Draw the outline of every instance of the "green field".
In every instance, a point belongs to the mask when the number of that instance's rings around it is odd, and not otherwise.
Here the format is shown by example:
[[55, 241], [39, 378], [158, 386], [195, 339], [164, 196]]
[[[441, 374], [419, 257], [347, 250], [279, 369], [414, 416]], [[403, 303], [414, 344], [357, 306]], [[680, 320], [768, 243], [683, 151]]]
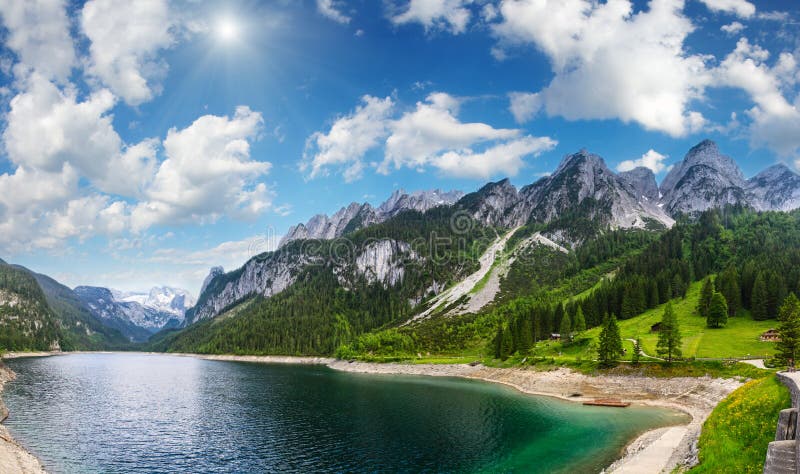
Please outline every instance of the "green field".
[[[748, 312], [744, 311], [735, 317], [730, 318], [726, 327], [719, 329], [706, 328], [706, 320], [697, 314], [696, 309], [701, 283], [696, 281], [690, 287], [685, 298], [673, 300], [673, 308], [678, 318], [682, 339], [683, 358], [765, 358], [775, 353], [774, 343], [760, 341], [759, 336], [768, 329], [777, 327], [777, 320], [754, 321]], [[576, 338], [572, 344], [563, 345], [559, 342], [541, 341], [537, 346], [537, 355], [559, 358], [574, 359], [592, 359], [596, 357], [594, 345], [600, 331], [599, 327], [588, 330]], [[655, 356], [658, 334], [650, 330], [651, 326], [661, 320], [665, 305], [661, 305], [636, 317], [619, 322], [620, 330], [623, 339], [641, 338], [643, 352]], [[626, 340], [624, 345], [627, 350], [626, 358], [629, 359], [632, 352], [632, 343]]]

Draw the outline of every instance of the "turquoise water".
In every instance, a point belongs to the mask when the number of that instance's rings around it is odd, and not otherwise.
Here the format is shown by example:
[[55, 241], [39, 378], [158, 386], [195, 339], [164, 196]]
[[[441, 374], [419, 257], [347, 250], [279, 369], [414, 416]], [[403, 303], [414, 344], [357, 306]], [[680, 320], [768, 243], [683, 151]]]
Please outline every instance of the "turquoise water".
[[597, 472], [618, 457], [623, 446], [641, 431], [685, 420], [684, 415], [656, 408], [634, 407], [623, 409], [589, 407], [545, 397], [526, 396], [496, 384], [448, 378], [346, 374], [320, 366], [273, 365], [200, 360], [194, 358], [139, 354], [77, 354], [66, 356], [9, 360], [8, 365], [19, 374], [17, 380], [7, 385], [4, 398], [12, 414], [6, 423], [15, 437], [41, 459], [52, 473], [348, 472]]

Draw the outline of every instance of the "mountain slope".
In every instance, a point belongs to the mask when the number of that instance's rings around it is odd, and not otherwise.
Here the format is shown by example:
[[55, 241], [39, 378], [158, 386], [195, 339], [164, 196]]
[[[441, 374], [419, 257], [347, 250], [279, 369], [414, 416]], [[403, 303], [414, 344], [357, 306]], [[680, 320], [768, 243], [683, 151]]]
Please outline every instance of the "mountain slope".
[[792, 171], [785, 164], [778, 164], [768, 168], [747, 181], [746, 189], [751, 195], [753, 208], [760, 210], [773, 210], [788, 211], [800, 207], [800, 176]]
[[62, 336], [60, 328], [54, 314], [48, 306], [44, 293], [34, 277], [27, 271], [0, 261], [0, 348], [15, 351], [36, 351], [61, 350]]
[[[124, 294], [100, 287], [78, 286], [73, 290], [83, 304], [90, 310], [92, 314], [107, 326], [118, 330], [126, 337], [133, 342], [146, 342], [151, 335], [167, 327], [178, 327], [183, 320], [183, 314], [177, 315], [174, 308], [169, 307], [169, 311], [143, 305], [136, 299], [147, 300], [147, 296], [139, 298], [144, 295], [133, 295], [133, 300], [124, 300], [132, 296], [128, 294]], [[179, 296], [179, 301], [184, 301], [183, 296]]]
[[24, 269], [32, 274], [42, 289], [48, 304], [62, 327], [63, 337], [66, 341], [63, 345], [63, 349], [80, 350], [103, 350], [115, 348], [128, 348], [128, 341], [119, 330], [104, 325], [100, 320], [96, 318], [75, 293], [71, 289], [48, 276]]

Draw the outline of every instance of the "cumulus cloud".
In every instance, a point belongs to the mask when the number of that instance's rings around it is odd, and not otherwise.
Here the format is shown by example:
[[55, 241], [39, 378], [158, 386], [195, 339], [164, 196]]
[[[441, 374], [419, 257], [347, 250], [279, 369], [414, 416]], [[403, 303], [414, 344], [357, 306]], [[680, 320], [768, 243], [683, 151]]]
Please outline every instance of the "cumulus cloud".
[[536, 156], [555, 147], [558, 142], [548, 137], [535, 137], [527, 136], [522, 138], [499, 144], [477, 153], [469, 149], [458, 151], [450, 151], [432, 159], [432, 164], [448, 176], [487, 180], [498, 173], [508, 176], [516, 176], [525, 165], [523, 158], [529, 156]]
[[158, 58], [158, 53], [175, 42], [172, 32], [175, 26], [175, 21], [166, 0], [156, 0], [137, 2], [119, 2], [112, 0], [90, 0], [83, 6], [80, 21], [84, 33], [91, 42], [89, 49], [90, 57], [87, 66], [88, 73], [97, 78], [130, 105], [137, 105], [148, 101], [158, 94], [160, 89], [157, 79], [165, 73], [166, 64]]
[[682, 13], [684, 4], [682, 0], [651, 0], [648, 9], [634, 13], [633, 6], [629, 0], [619, 0], [602, 3], [588, 0], [503, 0], [499, 6], [502, 19], [492, 27], [502, 46], [527, 45], [536, 47], [549, 58], [554, 75], [552, 81], [539, 94], [544, 110], [551, 116], [561, 116], [569, 120], [586, 119], [619, 119], [625, 122], [637, 122], [647, 129], [661, 131], [673, 136], [684, 136], [700, 121], [699, 113], [689, 110], [690, 101], [700, 97], [709, 79], [706, 70], [704, 57], [687, 53], [683, 47], [685, 39], [693, 30], [692, 23]]
[[471, 12], [467, 6], [472, 0], [411, 0], [401, 12], [390, 17], [391, 22], [396, 25], [415, 23], [421, 24], [427, 32], [438, 30], [444, 30], [456, 34], [465, 32], [471, 17]]
[[307, 140], [304, 160], [300, 170], [307, 172], [309, 177], [313, 178], [325, 173], [328, 167], [346, 165], [344, 173], [346, 180], [350, 181], [360, 178], [364, 167], [363, 158], [366, 152], [375, 147], [386, 134], [389, 119], [394, 107], [394, 101], [390, 96], [382, 99], [366, 95], [362, 99], [362, 103], [352, 113], [338, 118], [327, 133], [316, 132]]
[[538, 93], [512, 92], [509, 96], [510, 105], [509, 108], [517, 123], [525, 123], [531, 120], [540, 110], [542, 106], [541, 98]]
[[126, 144], [113, 128], [111, 110], [115, 102], [114, 94], [103, 88], [81, 100], [71, 86], [62, 89], [35, 71], [20, 84], [21, 89], [10, 102], [2, 138], [7, 157], [14, 169], [0, 176], [0, 249], [16, 252], [36, 248], [58, 248], [66, 239], [85, 239], [95, 235], [113, 236], [133, 230], [138, 232], [159, 224], [201, 223], [213, 221], [223, 214], [236, 218], [251, 218], [269, 209], [273, 197], [270, 188], [253, 180], [268, 172], [271, 164], [250, 159], [250, 142], [257, 138], [263, 122], [261, 114], [240, 106], [233, 117], [202, 116], [184, 130], [171, 129], [163, 143], [165, 159], [159, 163], [160, 140], [153, 137], [134, 144]]
[[395, 112], [395, 102], [389, 97], [382, 99], [369, 96], [362, 97], [362, 104], [354, 112], [335, 120], [328, 133], [316, 132], [308, 138], [305, 158], [300, 168], [312, 178], [328, 172], [330, 168], [342, 168], [346, 182], [360, 178], [366, 165], [364, 159], [366, 153], [383, 145], [383, 161], [373, 164], [378, 172], [384, 174], [403, 168], [422, 170], [432, 165], [448, 176], [483, 178], [498, 174], [515, 175], [524, 164], [522, 158], [537, 155], [554, 147], [557, 142], [547, 137], [523, 136], [521, 129], [498, 129], [482, 122], [466, 123], [458, 119], [461, 100], [445, 93], [438, 92], [431, 94], [412, 109], [399, 114]]
[[756, 12], [756, 6], [746, 0], [700, 0], [710, 10], [714, 12], [720, 12], [733, 14], [742, 18], [751, 18]]
[[404, 167], [417, 168], [425, 166], [443, 151], [463, 149], [479, 143], [496, 140], [505, 140], [517, 137], [522, 132], [512, 129], [497, 129], [485, 123], [464, 123], [457, 119], [460, 104], [459, 100], [445, 93], [433, 93], [423, 102], [417, 102], [415, 110], [404, 114], [390, 125], [391, 133], [386, 141], [384, 161], [378, 166], [378, 172], [387, 174], [391, 168], [398, 169]]
[[317, 9], [320, 14], [332, 20], [342, 24], [347, 24], [351, 21], [350, 17], [341, 12], [339, 2], [332, 0], [317, 0]]
[[163, 144], [166, 158], [159, 166], [152, 183], [145, 192], [146, 200], [137, 204], [132, 213], [132, 227], [135, 232], [159, 224], [199, 223], [212, 222], [225, 215], [243, 218], [252, 218], [270, 208], [273, 195], [264, 183], [255, 183], [256, 179], [266, 174], [271, 167], [270, 163], [252, 160], [250, 156], [250, 141], [256, 139], [263, 126], [263, 116], [245, 106], [239, 106], [232, 117], [208, 115], [202, 116], [184, 129], [171, 128]]
[[[765, 48], [752, 44], [746, 37], [737, 41], [737, 46], [720, 64], [713, 72], [719, 84], [742, 89], [750, 96], [755, 105], [745, 113], [749, 119], [750, 139], [753, 146], [770, 148], [782, 156], [790, 156], [796, 154], [800, 148], [800, 96], [795, 87], [800, 79], [800, 70], [797, 59], [791, 53], [781, 53], [772, 66], [767, 63], [771, 55]], [[793, 100], [785, 98], [787, 94], [794, 95]]]
[[731, 36], [738, 34], [746, 28], [743, 24], [737, 21], [732, 22], [732, 23], [724, 25], [719, 29]]
[[667, 156], [663, 155], [652, 149], [650, 149], [638, 159], [632, 160], [626, 160], [619, 163], [616, 168], [619, 172], [629, 171], [639, 167], [646, 167], [653, 171], [655, 175], [670, 168], [664, 162], [667, 158]]
[[47, 77], [63, 83], [67, 81], [75, 61], [75, 52], [69, 32], [69, 21], [66, 13], [64, 0], [0, 0], [0, 16], [4, 25], [8, 30], [8, 35], [5, 39], [6, 45], [16, 53], [21, 63]]
[[3, 139], [9, 159], [16, 165], [51, 173], [60, 171], [67, 162], [82, 176], [90, 180], [99, 191], [128, 196], [136, 196], [151, 177], [155, 159], [157, 141], [148, 140], [123, 150], [122, 140], [114, 129], [110, 112], [115, 102], [114, 96], [106, 89], [99, 90], [83, 101], [78, 100], [75, 90], [70, 87], [63, 91], [39, 73], [32, 73], [25, 83], [24, 89], [11, 100]]

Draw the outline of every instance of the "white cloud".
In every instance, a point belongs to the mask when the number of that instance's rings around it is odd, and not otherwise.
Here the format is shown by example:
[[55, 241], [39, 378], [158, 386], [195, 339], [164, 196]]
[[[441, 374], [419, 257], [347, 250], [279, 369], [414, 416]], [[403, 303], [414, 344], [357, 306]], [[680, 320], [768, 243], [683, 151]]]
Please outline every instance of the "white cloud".
[[550, 116], [561, 116], [569, 120], [588, 119], [619, 119], [625, 122], [637, 122], [647, 129], [661, 131], [677, 137], [687, 134], [699, 118], [688, 109], [692, 99], [701, 97], [709, 78], [706, 72], [704, 57], [687, 53], [683, 47], [685, 39], [693, 30], [692, 22], [683, 15], [683, 0], [651, 0], [648, 9], [635, 13], [629, 0], [616, 0], [603, 3], [586, 0], [503, 0], [500, 6], [502, 21], [493, 27], [501, 46], [533, 45], [549, 58], [555, 75], [549, 85], [539, 92], [544, 109]]
[[0, 16], [9, 33], [5, 39], [6, 45], [16, 53], [22, 63], [47, 77], [63, 83], [67, 81], [75, 61], [74, 47], [69, 32], [69, 24], [63, 0], [0, 0]]
[[89, 49], [90, 59], [86, 67], [88, 73], [97, 78], [130, 105], [137, 105], [148, 101], [158, 94], [160, 89], [157, 79], [165, 73], [166, 64], [158, 58], [158, 53], [174, 44], [172, 30], [176, 25], [166, 0], [119, 2], [112, 0], [90, 0], [84, 6], [81, 13], [81, 24], [83, 31], [91, 42]]
[[756, 12], [756, 6], [746, 0], [699, 0], [703, 3], [713, 12], [721, 12], [733, 14], [742, 18], [751, 18]]
[[471, 17], [471, 13], [467, 6], [472, 0], [410, 0], [406, 8], [401, 13], [391, 16], [390, 21], [396, 25], [412, 23], [420, 23], [427, 32], [438, 30], [446, 30], [456, 34], [464, 33]]
[[652, 149], [650, 149], [638, 159], [632, 160], [626, 160], [619, 163], [616, 168], [619, 172], [629, 171], [639, 167], [646, 167], [653, 171], [655, 175], [670, 168], [663, 162], [667, 159], [667, 156], [663, 155]]
[[344, 174], [347, 182], [361, 177], [364, 166], [363, 159], [366, 152], [375, 147], [386, 135], [388, 120], [393, 110], [394, 102], [390, 96], [383, 99], [366, 95], [362, 99], [362, 105], [358, 106], [351, 114], [337, 118], [326, 135], [317, 131], [307, 140], [305, 156], [301, 169], [308, 172], [309, 178], [314, 178], [325, 172], [328, 167], [332, 166], [347, 165]]
[[386, 142], [384, 161], [378, 166], [378, 172], [386, 174], [391, 168], [398, 169], [402, 167], [418, 168], [426, 165], [443, 151], [464, 149], [482, 142], [511, 139], [519, 136], [521, 131], [512, 129], [497, 129], [485, 123], [463, 123], [457, 119], [460, 103], [456, 98], [444, 93], [433, 93], [428, 96], [424, 102], [417, 102], [415, 110], [406, 113], [390, 125], [391, 133]]
[[746, 28], [743, 24], [737, 21], [732, 22], [732, 23], [724, 25], [719, 29], [731, 36], [738, 34]]
[[16, 165], [51, 173], [60, 171], [65, 163], [69, 163], [80, 175], [90, 180], [95, 187], [104, 192], [129, 196], [137, 196], [142, 187], [151, 179], [158, 141], [148, 140], [123, 150], [123, 142], [113, 127], [110, 111], [115, 103], [114, 96], [106, 89], [97, 90], [84, 101], [78, 100], [75, 90], [70, 87], [63, 91], [39, 73], [32, 73], [23, 84], [23, 90], [11, 100], [3, 137], [8, 158]]
[[365, 167], [364, 156], [369, 151], [383, 145], [384, 160], [373, 165], [379, 173], [386, 174], [401, 168], [423, 170], [429, 166], [437, 168], [445, 175], [461, 177], [484, 178], [501, 173], [514, 176], [524, 164], [522, 158], [538, 154], [555, 146], [556, 142], [547, 137], [522, 136], [522, 131], [515, 129], [499, 129], [484, 123], [466, 123], [457, 119], [462, 101], [445, 93], [429, 94], [425, 101], [417, 102], [414, 109], [398, 115], [394, 113], [395, 103], [389, 96], [384, 99], [367, 96], [362, 97], [362, 104], [353, 112], [336, 120], [328, 133], [316, 132], [308, 138], [305, 156], [301, 168], [311, 178], [327, 173], [331, 167], [342, 168], [345, 181], [351, 181], [360, 177]]
[[271, 167], [270, 163], [250, 160], [250, 141], [256, 139], [263, 125], [262, 115], [244, 106], [239, 106], [233, 117], [204, 115], [182, 130], [170, 129], [164, 142], [166, 158], [159, 166], [152, 183], [145, 192], [146, 200], [137, 204], [132, 213], [132, 225], [135, 232], [157, 224], [199, 223], [212, 222], [225, 215], [243, 218], [253, 218], [271, 207], [272, 193], [263, 183], [255, 183], [256, 179], [266, 174]]
[[508, 94], [510, 103], [509, 109], [514, 117], [517, 123], [525, 123], [531, 120], [540, 111], [542, 106], [541, 99], [538, 93], [513, 92]]
[[340, 11], [340, 7], [339, 2], [332, 0], [317, 0], [317, 9], [320, 14], [332, 20], [342, 24], [348, 24], [351, 20], [351, 18]]
[[[800, 96], [794, 87], [800, 79], [800, 71], [797, 60], [789, 53], [782, 53], [771, 68], [767, 63], [771, 53], [757, 45], [751, 44], [745, 37], [738, 41], [736, 48], [720, 64], [714, 71], [718, 84], [742, 89], [750, 96], [754, 103], [753, 107], [745, 112], [750, 121], [749, 125], [751, 145], [758, 147], [767, 147], [782, 156], [792, 156], [800, 150]], [[793, 101], [786, 98], [786, 94], [794, 95]]]
[[432, 159], [431, 164], [450, 177], [462, 177], [487, 180], [493, 176], [500, 174], [507, 176], [516, 176], [521, 168], [525, 166], [523, 158], [531, 155], [536, 156], [555, 147], [558, 142], [548, 137], [535, 137], [527, 136], [522, 138], [499, 144], [489, 148], [485, 151], [476, 153], [469, 149], [458, 151], [450, 151]]

